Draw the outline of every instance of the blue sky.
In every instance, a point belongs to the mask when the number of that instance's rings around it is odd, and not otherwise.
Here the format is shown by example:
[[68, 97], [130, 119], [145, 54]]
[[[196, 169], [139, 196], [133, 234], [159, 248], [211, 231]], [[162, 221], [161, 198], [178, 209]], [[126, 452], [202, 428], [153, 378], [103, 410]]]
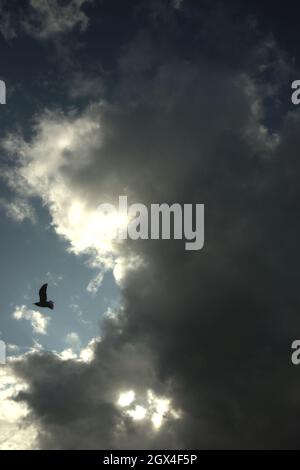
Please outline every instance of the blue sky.
[[[55, 350], [59, 351], [66, 348], [65, 337], [69, 332], [77, 332], [84, 346], [92, 339], [99, 328], [99, 321], [102, 315], [108, 308], [117, 305], [119, 293], [115, 281], [111, 273], [107, 273], [98, 292], [94, 294], [88, 292], [87, 287], [91, 280], [98, 272], [87, 265], [87, 257], [77, 257], [67, 251], [67, 243], [57, 236], [50, 224], [49, 216], [44, 208], [38, 207], [36, 216], [37, 222], [26, 221], [21, 223], [11, 220], [2, 212], [2, 217], [5, 222], [2, 226], [1, 235], [1, 260], [6, 273], [2, 281], [1, 312], [0, 327], [2, 339], [7, 343], [25, 348], [34, 346], [33, 339], [37, 340], [45, 349]], [[46, 335], [33, 335], [31, 326], [26, 320], [18, 322], [11, 317], [17, 305], [25, 305], [30, 309], [35, 309], [32, 303], [38, 300], [38, 291], [43, 282], [48, 282], [49, 296], [55, 300], [55, 310], [49, 313], [51, 321]], [[81, 317], [83, 311], [85, 316]]]

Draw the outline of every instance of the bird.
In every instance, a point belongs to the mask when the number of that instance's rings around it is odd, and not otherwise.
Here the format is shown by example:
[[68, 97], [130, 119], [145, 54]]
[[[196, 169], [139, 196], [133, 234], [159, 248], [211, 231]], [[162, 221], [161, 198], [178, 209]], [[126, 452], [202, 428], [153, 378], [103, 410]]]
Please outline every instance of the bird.
[[46, 283], [47, 284], [43, 284], [39, 291], [39, 292], [40, 301], [32, 304], [43, 308], [48, 308], [52, 310], [54, 309], [54, 302], [52, 301], [48, 301], [47, 298], [47, 288], [48, 284]]

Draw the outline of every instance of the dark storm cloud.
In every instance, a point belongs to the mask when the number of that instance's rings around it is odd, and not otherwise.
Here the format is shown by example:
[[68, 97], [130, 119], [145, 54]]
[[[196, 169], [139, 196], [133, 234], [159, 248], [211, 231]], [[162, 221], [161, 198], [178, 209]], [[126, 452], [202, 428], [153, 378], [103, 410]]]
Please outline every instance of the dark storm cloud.
[[143, 405], [147, 402], [145, 391], [154, 386], [157, 391], [166, 391], [166, 387], [161, 385], [157, 378], [152, 364], [151, 355], [145, 346], [137, 341], [133, 343], [108, 325], [107, 336], [95, 345], [95, 358], [89, 365], [71, 361], [63, 361], [52, 354], [33, 355], [15, 365], [15, 369], [19, 377], [30, 383], [30, 390], [19, 393], [17, 400], [25, 401], [32, 411], [32, 420], [39, 428], [39, 448], [66, 449], [130, 448], [157, 447], [177, 444], [172, 430], [167, 425], [163, 433], [153, 433], [149, 423], [134, 423], [116, 405], [120, 391], [127, 390], [129, 385], [139, 394], [138, 404]]
[[15, 30], [12, 23], [12, 18], [10, 14], [7, 10], [7, 1], [6, 3], [5, 0], [0, 2], [0, 19], [1, 17], [0, 26], [0, 31], [2, 35], [6, 40], [10, 40], [14, 38], [15, 38], [16, 35]]
[[[16, 398], [29, 404], [32, 419], [40, 428], [40, 448], [117, 448], [132, 447], [235, 448], [298, 447], [300, 408], [300, 374], [290, 363], [290, 344], [300, 331], [298, 281], [299, 241], [299, 167], [298, 156], [300, 115], [296, 109], [284, 118], [277, 137], [269, 134], [264, 122], [264, 85], [238, 67], [226, 67], [222, 61], [200, 58], [189, 61], [164, 54], [147, 33], [139, 33], [144, 41], [134, 40], [123, 52], [120, 64], [122, 79], [115, 102], [87, 112], [100, 122], [103, 142], [99, 151], [93, 153], [86, 168], [65, 168], [65, 177], [92, 201], [107, 197], [114, 198], [127, 191], [132, 202], [205, 203], [205, 248], [199, 252], [185, 252], [183, 242], [156, 241], [128, 242], [125, 251], [142, 256], [146, 264], [127, 274], [122, 285], [122, 307], [119, 320], [106, 319], [102, 323], [102, 341], [97, 344], [93, 361], [89, 364], [61, 360], [53, 355], [39, 354], [31, 355], [15, 364], [15, 370], [30, 386]], [[159, 431], [153, 432], [148, 422], [134, 422], [116, 406], [119, 391], [134, 389], [142, 402], [147, 389], [171, 398], [173, 407], [182, 411], [180, 419], [173, 420], [168, 415]], [[219, 40], [226, 42], [226, 35]]]

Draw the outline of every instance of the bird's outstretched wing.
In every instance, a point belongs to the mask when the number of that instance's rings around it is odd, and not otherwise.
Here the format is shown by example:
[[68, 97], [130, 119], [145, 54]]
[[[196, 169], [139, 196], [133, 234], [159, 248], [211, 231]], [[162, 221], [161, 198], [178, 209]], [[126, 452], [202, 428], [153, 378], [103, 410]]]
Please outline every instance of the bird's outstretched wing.
[[45, 284], [40, 288], [39, 292], [40, 302], [43, 302], [41, 303], [47, 302], [47, 286], [48, 284], [47, 283]]

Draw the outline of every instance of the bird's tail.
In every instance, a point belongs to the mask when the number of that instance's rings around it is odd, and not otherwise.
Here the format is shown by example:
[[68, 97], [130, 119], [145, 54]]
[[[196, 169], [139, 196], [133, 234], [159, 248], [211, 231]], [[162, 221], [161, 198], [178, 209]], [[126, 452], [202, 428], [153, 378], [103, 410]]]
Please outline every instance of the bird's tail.
[[54, 302], [53, 301], [49, 301], [49, 307], [52, 311], [54, 308]]

